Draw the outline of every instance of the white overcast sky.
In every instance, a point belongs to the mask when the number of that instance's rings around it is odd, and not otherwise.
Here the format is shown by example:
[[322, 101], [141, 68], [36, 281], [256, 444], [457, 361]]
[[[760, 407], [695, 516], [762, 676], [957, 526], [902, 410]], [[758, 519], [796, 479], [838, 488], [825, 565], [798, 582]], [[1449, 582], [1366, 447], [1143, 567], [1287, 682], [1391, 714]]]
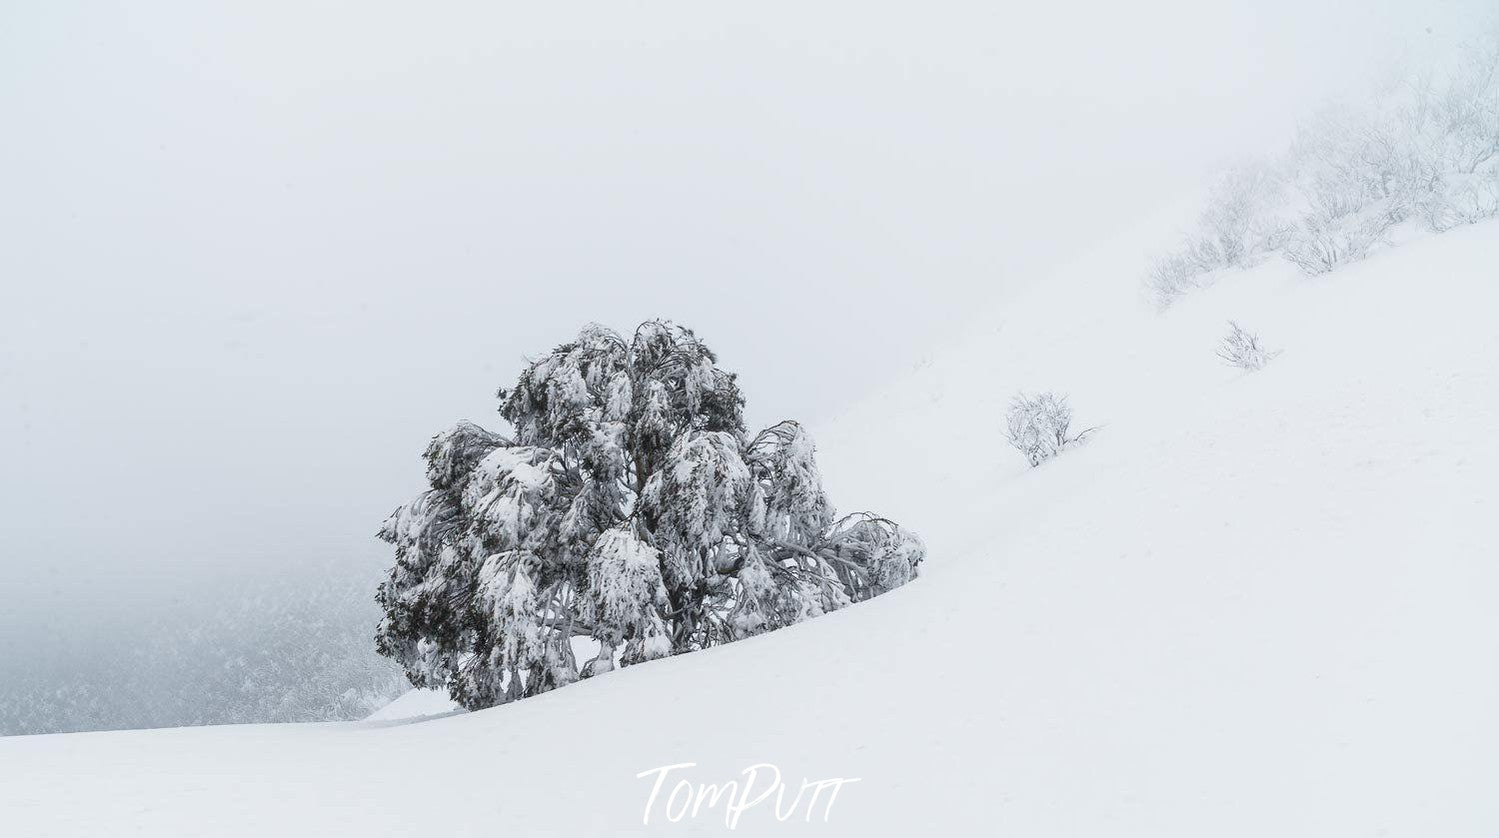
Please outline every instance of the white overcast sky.
[[[645, 317], [670, 317], [695, 328], [743, 378], [753, 421], [819, 418], [901, 369], [991, 301], [1123, 222], [1198, 189], [1218, 164], [1278, 146], [1322, 96], [1361, 83], [1380, 61], [1460, 40], [1481, 2], [1255, 2], [941, 3], [800, 2], [410, 3], [73, 3], [0, 3], [0, 580], [7, 591], [0, 640], [64, 632], [112, 609], [156, 608], [167, 595], [213, 595], [238, 575], [332, 560], [387, 563], [373, 532], [387, 511], [421, 488], [419, 453], [429, 435], [463, 416], [498, 427], [492, 394], [534, 356], [594, 320], [626, 330]], [[1140, 265], [1121, 265], [1117, 282], [1133, 282]]]

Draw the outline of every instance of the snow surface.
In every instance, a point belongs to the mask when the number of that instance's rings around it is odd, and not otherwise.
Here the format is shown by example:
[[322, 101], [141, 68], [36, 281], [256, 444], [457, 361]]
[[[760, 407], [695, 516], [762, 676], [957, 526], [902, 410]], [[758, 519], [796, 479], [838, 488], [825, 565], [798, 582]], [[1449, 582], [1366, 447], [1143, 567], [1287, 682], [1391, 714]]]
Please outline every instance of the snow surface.
[[[639, 830], [649, 784], [635, 775], [670, 763], [695, 762], [694, 782], [725, 782], [755, 762], [775, 762], [789, 778], [861, 778], [841, 791], [828, 822], [776, 821], [767, 805], [746, 812], [736, 831], [748, 834], [1099, 836], [1491, 836], [1499, 833], [1499, 515], [1495, 515], [1499, 415], [1499, 222], [1405, 245], [1312, 281], [1279, 262], [1230, 277], [1157, 316], [1135, 299], [1139, 241], [1106, 248], [1011, 303], [990, 324], [818, 432], [821, 462], [833, 498], [882, 512], [922, 533], [931, 551], [918, 582], [804, 625], [701, 653], [644, 664], [509, 706], [421, 721], [196, 728], [0, 738], [0, 807], [8, 835], [601, 835]], [[1087, 444], [1033, 470], [1002, 441], [1003, 407], [1020, 388], [1070, 393], [1078, 427], [1102, 426]], [[1223, 366], [1213, 352], [1231, 317], [1283, 354], [1254, 374]], [[726, 831], [719, 809], [669, 824], [657, 807], [649, 830], [699, 834]]]
[[446, 691], [417, 688], [408, 691], [366, 717], [365, 721], [400, 721], [415, 720], [433, 716], [446, 715], [461, 712], [461, 708], [449, 697]]

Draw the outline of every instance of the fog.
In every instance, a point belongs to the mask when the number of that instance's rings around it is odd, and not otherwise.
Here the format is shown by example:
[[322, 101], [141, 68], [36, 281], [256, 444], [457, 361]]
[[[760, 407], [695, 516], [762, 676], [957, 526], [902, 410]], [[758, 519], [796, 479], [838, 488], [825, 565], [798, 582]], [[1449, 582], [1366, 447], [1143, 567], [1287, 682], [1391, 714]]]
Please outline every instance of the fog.
[[[336, 561], [376, 573], [389, 558], [373, 531], [391, 508], [422, 488], [419, 454], [429, 435], [463, 417], [500, 429], [493, 394], [534, 357], [594, 320], [623, 330], [654, 316], [693, 326], [742, 377], [752, 423], [824, 416], [912, 363], [935, 341], [1113, 227], [1195, 191], [1223, 163], [1285, 143], [1297, 117], [1396, 59], [1455, 44], [1482, 3], [1273, 1], [1232, 3], [960, 4], [777, 3], [419, 4], [6, 4], [0, 13], [0, 580], [0, 667], [186, 601], [211, 601], [249, 580]], [[1138, 265], [1121, 265], [1118, 282], [1134, 282]]]

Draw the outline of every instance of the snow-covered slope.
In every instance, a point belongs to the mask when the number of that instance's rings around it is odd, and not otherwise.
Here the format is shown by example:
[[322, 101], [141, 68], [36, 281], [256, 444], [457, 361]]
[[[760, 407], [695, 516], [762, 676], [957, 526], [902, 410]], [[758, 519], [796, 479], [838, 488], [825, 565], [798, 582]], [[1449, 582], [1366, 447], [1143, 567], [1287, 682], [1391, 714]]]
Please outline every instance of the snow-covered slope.
[[[0, 810], [17, 835], [594, 835], [638, 830], [651, 784], [636, 774], [677, 762], [694, 782], [726, 782], [752, 763], [774, 762], [789, 779], [850, 777], [827, 820], [776, 822], [768, 802], [743, 814], [738, 832], [873, 835], [1174, 836], [1499, 835], [1499, 592], [1496, 409], [1499, 405], [1499, 222], [1399, 247], [1314, 281], [1276, 262], [1228, 279], [1158, 316], [1142, 309], [1129, 271], [1141, 254], [1127, 242], [1076, 265], [997, 313], [990, 324], [819, 432], [822, 461], [834, 498], [885, 512], [924, 534], [932, 555], [918, 582], [855, 608], [747, 642], [636, 667], [503, 708], [424, 721], [182, 729], [0, 739]], [[1018, 388], [1069, 391], [1081, 426], [1101, 425], [1092, 442], [1034, 470], [1001, 441], [1002, 407]], [[1213, 357], [1230, 316], [1285, 352], [1260, 373], [1241, 374]], [[650, 830], [723, 831], [722, 807], [668, 824], [658, 800]]]
[[451, 714], [461, 710], [445, 691], [418, 688], [409, 690], [366, 717], [366, 721], [405, 721], [422, 719], [427, 717]]

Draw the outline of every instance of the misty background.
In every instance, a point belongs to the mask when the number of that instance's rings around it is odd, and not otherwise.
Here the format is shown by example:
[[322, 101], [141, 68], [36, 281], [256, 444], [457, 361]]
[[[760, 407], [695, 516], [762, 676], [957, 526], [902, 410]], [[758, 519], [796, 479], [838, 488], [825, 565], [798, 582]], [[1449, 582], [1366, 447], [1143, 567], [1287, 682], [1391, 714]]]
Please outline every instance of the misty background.
[[[385, 514], [422, 488], [420, 453], [430, 435], [464, 417], [499, 430], [493, 395], [521, 366], [593, 320], [623, 330], [654, 316], [691, 325], [741, 377], [752, 426], [794, 416], [812, 424], [920, 359], [928, 348], [1110, 230], [1196, 193], [1220, 166], [1279, 145], [1318, 104], [1406, 61], [1458, 45], [1485, 3], [1276, 1], [1222, 3], [935, 4], [785, 3], [381, 4], [10, 3], [0, 12], [0, 506], [0, 701], [23, 685], [33, 718], [68, 719], [68, 683], [88, 681], [114, 694], [79, 727], [272, 719], [257, 677], [282, 686], [308, 680], [305, 717], [350, 717], [401, 686], [372, 654], [373, 591], [391, 557], [372, 535]], [[304, 648], [267, 638], [276, 620], [311, 630]], [[1150, 253], [1118, 277], [1132, 283]]]

